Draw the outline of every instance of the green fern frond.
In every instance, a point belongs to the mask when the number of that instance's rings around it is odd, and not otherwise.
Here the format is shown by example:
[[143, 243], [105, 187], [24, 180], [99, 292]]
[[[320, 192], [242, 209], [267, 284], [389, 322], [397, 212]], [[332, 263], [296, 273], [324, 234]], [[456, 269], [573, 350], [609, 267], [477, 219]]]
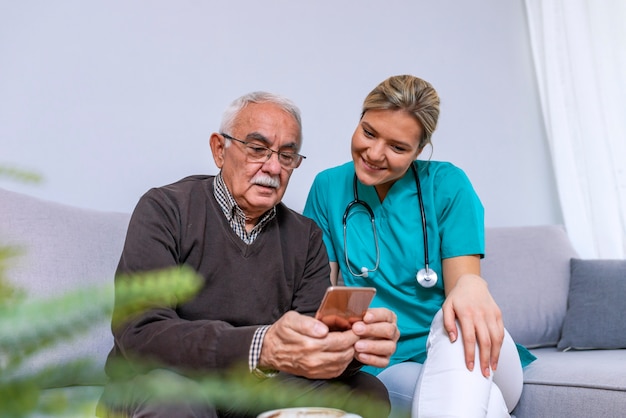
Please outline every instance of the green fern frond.
[[78, 360], [68, 363], [51, 365], [37, 372], [25, 375], [8, 377], [4, 375], [0, 376], [0, 399], [3, 399], [0, 417], [22, 417], [27, 412], [36, 410], [51, 416], [68, 416], [67, 412], [71, 410], [77, 411], [79, 406], [86, 412], [83, 416], [92, 415], [101, 391], [85, 390], [57, 391], [53, 390], [42, 397], [42, 389], [53, 388], [63, 388], [68, 387], [75, 381], [84, 379], [94, 373], [99, 372], [99, 367], [95, 366], [93, 362], [86, 360]]
[[49, 299], [29, 299], [17, 304], [0, 305], [0, 351], [8, 360], [5, 367], [0, 367], [5, 372], [20, 365], [25, 358], [57, 343], [65, 341], [88, 330], [97, 322], [110, 319], [113, 311], [114, 292], [117, 306], [117, 320], [122, 321], [154, 304], [161, 305], [174, 298], [184, 300], [195, 294], [199, 288], [201, 281], [196, 272], [189, 268], [182, 267], [138, 274], [122, 280], [115, 290], [112, 283], [105, 286], [83, 288]]
[[21, 253], [16, 247], [0, 246], [0, 306], [5, 306], [11, 303], [15, 303], [24, 297], [24, 292], [14, 287], [8, 280], [6, 273], [11, 259], [17, 256]]
[[[130, 392], [147, 394], [138, 396], [143, 398], [156, 399], [160, 402], [176, 402], [185, 401], [214, 406], [225, 410], [237, 405], [237, 410], [255, 414], [272, 409], [311, 406], [321, 406], [340, 409], [365, 416], [386, 416], [388, 406], [365, 395], [357, 396], [344, 386], [336, 385], [314, 390], [307, 386], [296, 385], [292, 382], [287, 383], [275, 378], [260, 382], [250, 374], [246, 364], [223, 373], [213, 373], [197, 376], [192, 380], [166, 370], [157, 370], [133, 380], [129, 383], [120, 383], [115, 386], [109, 386], [107, 404], [112, 405], [118, 400], [124, 400]], [[129, 367], [121, 363], [116, 367]]]
[[25, 183], [40, 183], [43, 179], [42, 175], [38, 173], [13, 167], [9, 167], [0, 165], [0, 177], [4, 177], [19, 181]]

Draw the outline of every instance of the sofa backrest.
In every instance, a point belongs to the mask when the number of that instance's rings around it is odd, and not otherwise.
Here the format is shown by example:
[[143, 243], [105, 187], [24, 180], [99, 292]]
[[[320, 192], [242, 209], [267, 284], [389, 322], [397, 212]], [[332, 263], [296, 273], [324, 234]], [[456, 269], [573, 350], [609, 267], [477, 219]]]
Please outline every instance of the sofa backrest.
[[487, 280], [491, 292], [502, 311], [505, 326], [515, 341], [530, 348], [556, 345], [560, 337], [564, 318], [566, 313], [570, 273], [570, 259], [577, 256], [562, 226], [550, 225], [546, 226], [496, 227], [486, 229], [486, 254], [481, 263], [482, 276]]
[[[46, 297], [58, 295], [76, 287], [113, 283], [114, 272], [120, 257], [130, 214], [83, 209], [51, 202], [0, 188], [0, 246], [17, 247], [20, 251], [19, 257], [11, 258], [6, 275], [14, 285], [34, 297]], [[30, 367], [35, 368], [50, 361], [59, 363], [81, 357], [92, 358], [102, 365], [113, 343], [109, 319], [94, 325], [92, 330], [45, 353], [45, 356], [36, 357]]]

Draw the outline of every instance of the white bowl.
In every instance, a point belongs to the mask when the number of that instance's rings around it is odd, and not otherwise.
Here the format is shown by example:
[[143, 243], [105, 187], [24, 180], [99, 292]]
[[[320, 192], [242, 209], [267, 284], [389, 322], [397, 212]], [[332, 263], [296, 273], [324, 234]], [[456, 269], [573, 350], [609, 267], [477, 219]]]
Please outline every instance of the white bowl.
[[265, 412], [257, 416], [257, 418], [363, 418], [358, 415], [352, 414], [338, 409], [319, 407], [301, 407], [299, 408], [290, 408], [278, 409]]

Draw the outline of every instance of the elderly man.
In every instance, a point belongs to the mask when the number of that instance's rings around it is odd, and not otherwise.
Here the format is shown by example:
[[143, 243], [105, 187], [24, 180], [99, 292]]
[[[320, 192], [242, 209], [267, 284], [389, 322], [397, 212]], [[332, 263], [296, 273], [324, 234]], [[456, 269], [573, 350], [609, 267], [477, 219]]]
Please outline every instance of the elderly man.
[[[187, 377], [200, 372], [222, 372], [242, 362], [250, 368], [250, 377], [262, 384], [265, 379], [280, 379], [305, 383], [310, 390], [338, 382], [351, 389], [345, 393], [363, 394], [388, 402], [386, 389], [376, 378], [358, 370], [362, 364], [386, 367], [398, 339], [395, 313], [385, 309], [370, 309], [362, 321], [357, 322], [347, 331], [329, 331], [328, 327], [313, 317], [330, 282], [328, 260], [320, 231], [314, 222], [287, 208], [281, 201], [293, 170], [300, 165], [304, 157], [299, 154], [302, 138], [299, 109], [290, 100], [269, 93], [255, 92], [235, 100], [224, 114], [219, 133], [211, 134], [210, 145], [214, 160], [220, 171], [217, 176], [191, 176], [169, 185], [149, 190], [139, 201], [131, 219], [115, 281], [125, 274], [182, 265], [189, 265], [205, 279], [201, 289], [191, 300], [172, 306], [153, 308], [113, 329], [115, 342], [107, 365], [120, 358], [146, 358]], [[124, 405], [109, 408], [119, 415], [142, 417], [244, 417], [259, 411], [217, 410], [209, 406], [159, 402], [129, 393]], [[111, 381], [131, 381], [139, 376], [120, 376], [107, 366]]]

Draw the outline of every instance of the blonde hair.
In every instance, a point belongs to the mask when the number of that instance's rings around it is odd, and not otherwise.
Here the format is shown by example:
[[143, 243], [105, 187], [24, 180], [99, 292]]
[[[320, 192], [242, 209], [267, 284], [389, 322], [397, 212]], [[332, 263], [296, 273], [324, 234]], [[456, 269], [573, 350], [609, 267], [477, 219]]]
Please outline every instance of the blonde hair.
[[371, 91], [364, 100], [361, 117], [369, 110], [403, 110], [415, 116], [422, 127], [422, 134], [419, 145], [421, 150], [430, 143], [432, 135], [436, 128], [440, 109], [440, 100], [437, 92], [430, 83], [412, 75], [399, 75], [390, 77], [382, 82]]

